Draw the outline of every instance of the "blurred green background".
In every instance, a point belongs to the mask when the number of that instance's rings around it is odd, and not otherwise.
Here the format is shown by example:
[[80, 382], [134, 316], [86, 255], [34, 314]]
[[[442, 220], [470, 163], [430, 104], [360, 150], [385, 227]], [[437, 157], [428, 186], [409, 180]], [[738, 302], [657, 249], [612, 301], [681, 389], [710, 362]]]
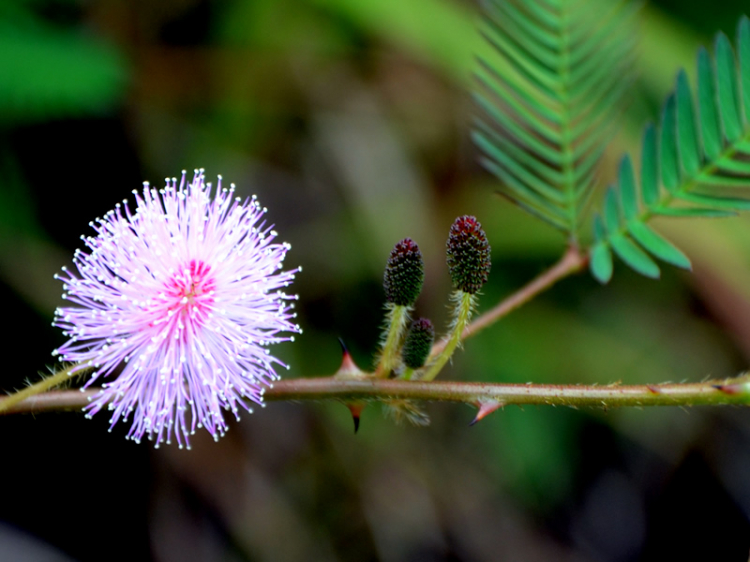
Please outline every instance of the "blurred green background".
[[[295, 377], [332, 374], [341, 359], [336, 337], [344, 338], [361, 367], [371, 366], [382, 321], [382, 271], [391, 246], [406, 235], [420, 243], [428, 275], [416, 312], [446, 326], [449, 283], [443, 251], [449, 225], [459, 214], [474, 214], [483, 223], [493, 248], [493, 270], [479, 307], [487, 308], [553, 263], [565, 248], [559, 234], [494, 195], [494, 180], [479, 169], [468, 135], [475, 110], [470, 98], [475, 55], [484, 48], [475, 29], [480, 10], [469, 0], [101, 0], [5, 0], [0, 3], [0, 287], [6, 324], [0, 388], [10, 391], [53, 364], [50, 352], [64, 341], [50, 323], [62, 289], [51, 276], [69, 262], [90, 222], [140, 186], [199, 166], [236, 184], [241, 194], [257, 194], [283, 239], [292, 244], [287, 266], [305, 268], [295, 284], [304, 335], [278, 349]], [[206, 434], [197, 435], [191, 452], [126, 443], [122, 427], [108, 434], [106, 414], [89, 421], [74, 413], [0, 417], [0, 560], [284, 561], [309, 560], [621, 561], [678, 559], [746, 560], [750, 544], [750, 414], [742, 409], [573, 410], [546, 408], [508, 408], [469, 428], [474, 412], [463, 406], [430, 404], [431, 427], [399, 426], [382, 417], [378, 406], [367, 407], [357, 436], [346, 408], [336, 403], [275, 404], [242, 419], [218, 445]], [[688, 275], [666, 267], [661, 282], [652, 282], [618, 266], [611, 284], [602, 288], [585, 274], [565, 281], [468, 343], [440, 377], [459, 380], [568, 383], [693, 381], [735, 375], [747, 367], [750, 347], [750, 220], [741, 218], [712, 222], [661, 222], [656, 224], [693, 258], [695, 271]], [[693, 73], [695, 50], [721, 28], [731, 37], [745, 3], [660, 0], [641, 9], [638, 73], [620, 131], [604, 161], [603, 179], [611, 176], [621, 152], [636, 151], [643, 125], [655, 116], [681, 65]]]

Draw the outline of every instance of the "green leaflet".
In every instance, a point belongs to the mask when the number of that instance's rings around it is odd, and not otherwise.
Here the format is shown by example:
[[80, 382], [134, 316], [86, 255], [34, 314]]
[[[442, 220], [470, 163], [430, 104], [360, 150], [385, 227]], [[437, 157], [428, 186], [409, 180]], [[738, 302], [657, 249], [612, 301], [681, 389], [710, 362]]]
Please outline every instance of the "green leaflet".
[[658, 278], [661, 274], [659, 268], [653, 260], [631, 240], [622, 234], [614, 234], [610, 236], [610, 242], [615, 252], [619, 257], [633, 269], [645, 276], [653, 278]]
[[622, 159], [616, 184], [607, 191], [603, 206], [603, 220], [594, 220], [594, 240], [589, 250], [591, 273], [601, 282], [607, 282], [611, 275], [611, 252], [615, 254], [634, 270], [648, 277], [659, 277], [659, 267], [651, 256], [681, 268], [690, 269], [690, 261], [682, 252], [646, 224], [654, 215], [677, 217], [725, 217], [750, 208], [750, 113], [750, 20], [743, 16], [737, 28], [737, 48], [739, 61], [726, 35], [720, 34], [715, 39], [713, 60], [704, 47], [699, 50], [697, 60], [697, 100], [693, 95], [684, 71], [678, 74], [675, 90], [665, 101], [658, 132], [649, 124], [643, 135], [640, 177], [636, 178], [628, 155]]
[[628, 230], [631, 236], [644, 248], [657, 258], [663, 261], [684, 269], [692, 269], [690, 260], [683, 253], [667, 240], [653, 230], [643, 222], [634, 222], [628, 225]]
[[742, 18], [738, 26], [737, 37], [737, 47], [739, 59], [740, 71], [740, 87], [742, 94], [743, 107], [745, 118], [750, 118], [750, 21], [746, 18]]
[[680, 181], [680, 176], [677, 143], [675, 105], [675, 99], [674, 95], [670, 95], [666, 102], [662, 113], [660, 143], [660, 162], [661, 178], [662, 184], [668, 191], [673, 192], [678, 188]]
[[613, 272], [613, 262], [611, 253], [607, 243], [605, 242], [606, 234], [603, 224], [599, 215], [594, 215], [594, 234], [595, 242], [590, 251], [590, 268], [594, 277], [602, 283], [609, 282]]
[[719, 124], [719, 118], [715, 101], [717, 96], [712, 66], [708, 53], [702, 46], [698, 53], [698, 100], [701, 130], [704, 147], [704, 152], [708, 160], [714, 160], [719, 154], [722, 147], [721, 132]]
[[644, 132], [642, 148], [641, 171], [641, 186], [644, 203], [649, 206], [657, 203], [659, 198], [658, 163], [658, 158], [656, 140], [656, 134], [653, 124], [648, 124]]
[[618, 178], [620, 188], [621, 202], [625, 220], [630, 220], [636, 217], [638, 210], [638, 202], [636, 188], [635, 178], [632, 165], [629, 156], [625, 156], [621, 161]]
[[733, 141], [740, 137], [743, 131], [743, 126], [739, 111], [737, 92], [736, 68], [734, 54], [726, 36], [720, 33], [717, 37], [715, 44], [715, 49], [717, 80], [717, 87], [719, 94], [719, 107], [725, 138], [729, 141]]
[[700, 167], [701, 161], [698, 144], [698, 137], [694, 113], [692, 97], [685, 72], [681, 70], [677, 77], [676, 98], [677, 132], [681, 163], [684, 171], [688, 175], [695, 175]]
[[596, 169], [605, 145], [612, 133], [620, 100], [629, 85], [635, 43], [632, 22], [639, 3], [624, 0], [488, 0], [484, 4], [483, 35], [498, 56], [481, 59], [477, 73], [478, 87], [474, 97], [481, 111], [481, 123], [474, 129], [473, 140], [484, 155], [483, 166], [501, 181], [500, 190], [505, 197], [566, 233], [571, 240], [576, 240], [596, 182]]

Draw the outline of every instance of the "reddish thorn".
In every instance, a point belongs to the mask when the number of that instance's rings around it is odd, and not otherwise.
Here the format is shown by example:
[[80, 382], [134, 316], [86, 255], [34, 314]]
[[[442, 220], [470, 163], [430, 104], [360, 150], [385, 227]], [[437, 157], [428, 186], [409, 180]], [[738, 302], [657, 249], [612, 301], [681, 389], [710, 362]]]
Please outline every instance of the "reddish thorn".
[[366, 405], [365, 403], [358, 402], [356, 403], [351, 403], [345, 404], [350, 411], [353, 419], [354, 425], [354, 433], [357, 434], [360, 424], [360, 417], [362, 411]]
[[469, 427], [474, 425], [488, 415], [492, 413], [505, 405], [501, 402], [493, 401], [482, 401], [477, 404], [478, 408], [478, 411], [474, 419], [470, 422]]
[[342, 354], [345, 356], [349, 354], [348, 348], [347, 347], [343, 339], [344, 338], [338, 337], [338, 340], [342, 349]]
[[339, 338], [339, 342], [342, 348], [342, 363], [337, 373], [344, 374], [359, 374], [361, 371], [354, 362], [352, 357], [347, 348], [343, 340], [344, 339]]
[[744, 390], [744, 385], [740, 384], [730, 384], [728, 385], [713, 385], [713, 387], [722, 392], [726, 394], [734, 395], [743, 393], [745, 389]]
[[661, 391], [659, 387], [655, 385], [646, 385], [646, 388], [652, 393], [657, 394], [661, 394]]

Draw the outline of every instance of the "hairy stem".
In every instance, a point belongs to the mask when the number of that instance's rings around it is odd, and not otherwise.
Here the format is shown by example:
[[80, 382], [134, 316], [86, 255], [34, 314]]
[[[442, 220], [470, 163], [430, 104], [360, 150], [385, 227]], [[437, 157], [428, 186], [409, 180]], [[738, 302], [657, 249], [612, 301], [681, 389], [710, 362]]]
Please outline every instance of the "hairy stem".
[[387, 315], [388, 329], [379, 362], [375, 372], [375, 377], [387, 377], [392, 370], [397, 366], [399, 346], [405, 327], [409, 317], [409, 307], [392, 304], [389, 304], [388, 317]]
[[451, 356], [462, 339], [462, 335], [469, 322], [471, 312], [475, 305], [476, 301], [476, 297], [472, 294], [458, 291], [454, 294], [456, 302], [456, 306], [454, 322], [450, 335], [443, 342], [442, 349], [432, 364], [427, 363], [429, 366], [424, 374], [419, 378], [424, 381], [430, 381], [434, 380]]
[[[275, 383], [264, 395], [266, 401], [305, 400], [389, 400], [400, 399], [465, 403], [476, 406], [493, 402], [505, 405], [544, 405], [582, 407], [617, 407], [723, 405], [750, 405], [750, 377], [745, 375], [737, 378], [693, 383], [640, 385], [562, 385], [447, 382], [433, 382], [389, 380], [369, 378], [345, 379], [330, 377], [284, 380]], [[11, 398], [0, 398], [2, 413], [23, 413], [80, 408], [88, 404], [88, 399], [100, 390], [93, 388], [82, 392], [78, 390], [56, 391], [28, 398], [9, 407], [5, 404]]]
[[[586, 393], [587, 388], [599, 389], [612, 387], [591, 387], [579, 386], [565, 387], [541, 385], [519, 385], [518, 388], [533, 392], [527, 395], [538, 401], [508, 401], [508, 397], [493, 398], [494, 393], [516, 387], [512, 385], [478, 385], [489, 390], [490, 394], [485, 396], [476, 393], [477, 385], [472, 383], [446, 383], [378, 380], [374, 379], [351, 381], [324, 377], [313, 379], [286, 380], [275, 383], [274, 388], [267, 391], [265, 397], [270, 400], [318, 399], [327, 398], [345, 398], [342, 385], [352, 384], [356, 386], [357, 396], [374, 399], [381, 399], [388, 396], [388, 392], [395, 393], [390, 397], [472, 402], [472, 399], [445, 398], [445, 388], [465, 389], [460, 392], [473, 392], [476, 400], [501, 400], [507, 403], [535, 403], [564, 404], [567, 395], [561, 395], [554, 399], [549, 398], [559, 388], [577, 389], [573, 393]], [[458, 341], [462, 341], [484, 329], [544, 291], [560, 280], [586, 267], [587, 258], [577, 247], [571, 246], [558, 262], [545, 272], [464, 327]], [[78, 408], [87, 404], [89, 399], [98, 389], [84, 391], [64, 391], [41, 393], [67, 380], [70, 367], [18, 393], [0, 399], [0, 415], [5, 414]], [[431, 350], [431, 358], [437, 357], [450, 344], [450, 339], [436, 343]], [[677, 404], [691, 404], [706, 403], [688, 396], [685, 402], [673, 402]], [[628, 388], [650, 388], [646, 387], [616, 387], [620, 394]], [[688, 387], [692, 385], [667, 385], [676, 388]], [[725, 398], [724, 403], [738, 403]], [[321, 393], [316, 399], [313, 389]], [[302, 392], [303, 396], [295, 397], [295, 392]], [[541, 400], [539, 396], [547, 396], [547, 401]], [[594, 398], [590, 403], [595, 404], [599, 398]], [[427, 388], [434, 389], [428, 392], [422, 392]], [[382, 388], [391, 389], [382, 393]], [[725, 393], [715, 399], [720, 400]]]
[[[44, 378], [38, 382], [23, 389], [0, 399], [0, 414], [13, 412], [14, 406], [37, 395], [45, 392], [68, 381], [73, 376], [86, 372], [78, 365], [73, 365]], [[73, 374], [70, 373], [75, 368], [79, 369]]]

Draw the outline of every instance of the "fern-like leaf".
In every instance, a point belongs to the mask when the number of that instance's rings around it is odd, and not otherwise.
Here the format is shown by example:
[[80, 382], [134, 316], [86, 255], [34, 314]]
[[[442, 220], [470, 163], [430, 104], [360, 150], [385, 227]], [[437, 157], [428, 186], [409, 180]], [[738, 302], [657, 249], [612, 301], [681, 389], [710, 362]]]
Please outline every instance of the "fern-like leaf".
[[600, 282], [607, 282], [612, 274], [612, 251], [638, 273], [657, 278], [661, 272], [654, 258], [688, 270], [691, 266], [685, 254], [645, 224], [651, 217], [659, 215], [682, 217], [719, 217], [750, 209], [750, 78], [750, 20], [744, 16], [739, 23], [737, 33], [738, 61], [727, 37], [720, 33], [715, 40], [713, 61], [704, 48], [700, 48], [697, 59], [697, 99], [693, 96], [684, 70], [678, 74], [675, 91], [669, 96], [664, 106], [658, 133], [652, 125], [647, 126], [643, 137], [640, 180], [638, 184], [628, 155], [621, 162], [617, 183], [607, 191], [602, 212], [594, 221], [594, 242], [590, 250], [590, 270]]
[[481, 87], [474, 97], [483, 113], [473, 133], [473, 139], [483, 153], [482, 164], [502, 182], [500, 192], [515, 203], [565, 232], [575, 241], [596, 180], [596, 167], [611, 131], [618, 102], [628, 85], [634, 43], [631, 23], [638, 3], [623, 1], [585, 0], [486, 0], [483, 5], [486, 16], [483, 31], [485, 38], [497, 53], [497, 59], [481, 59], [477, 77]]

